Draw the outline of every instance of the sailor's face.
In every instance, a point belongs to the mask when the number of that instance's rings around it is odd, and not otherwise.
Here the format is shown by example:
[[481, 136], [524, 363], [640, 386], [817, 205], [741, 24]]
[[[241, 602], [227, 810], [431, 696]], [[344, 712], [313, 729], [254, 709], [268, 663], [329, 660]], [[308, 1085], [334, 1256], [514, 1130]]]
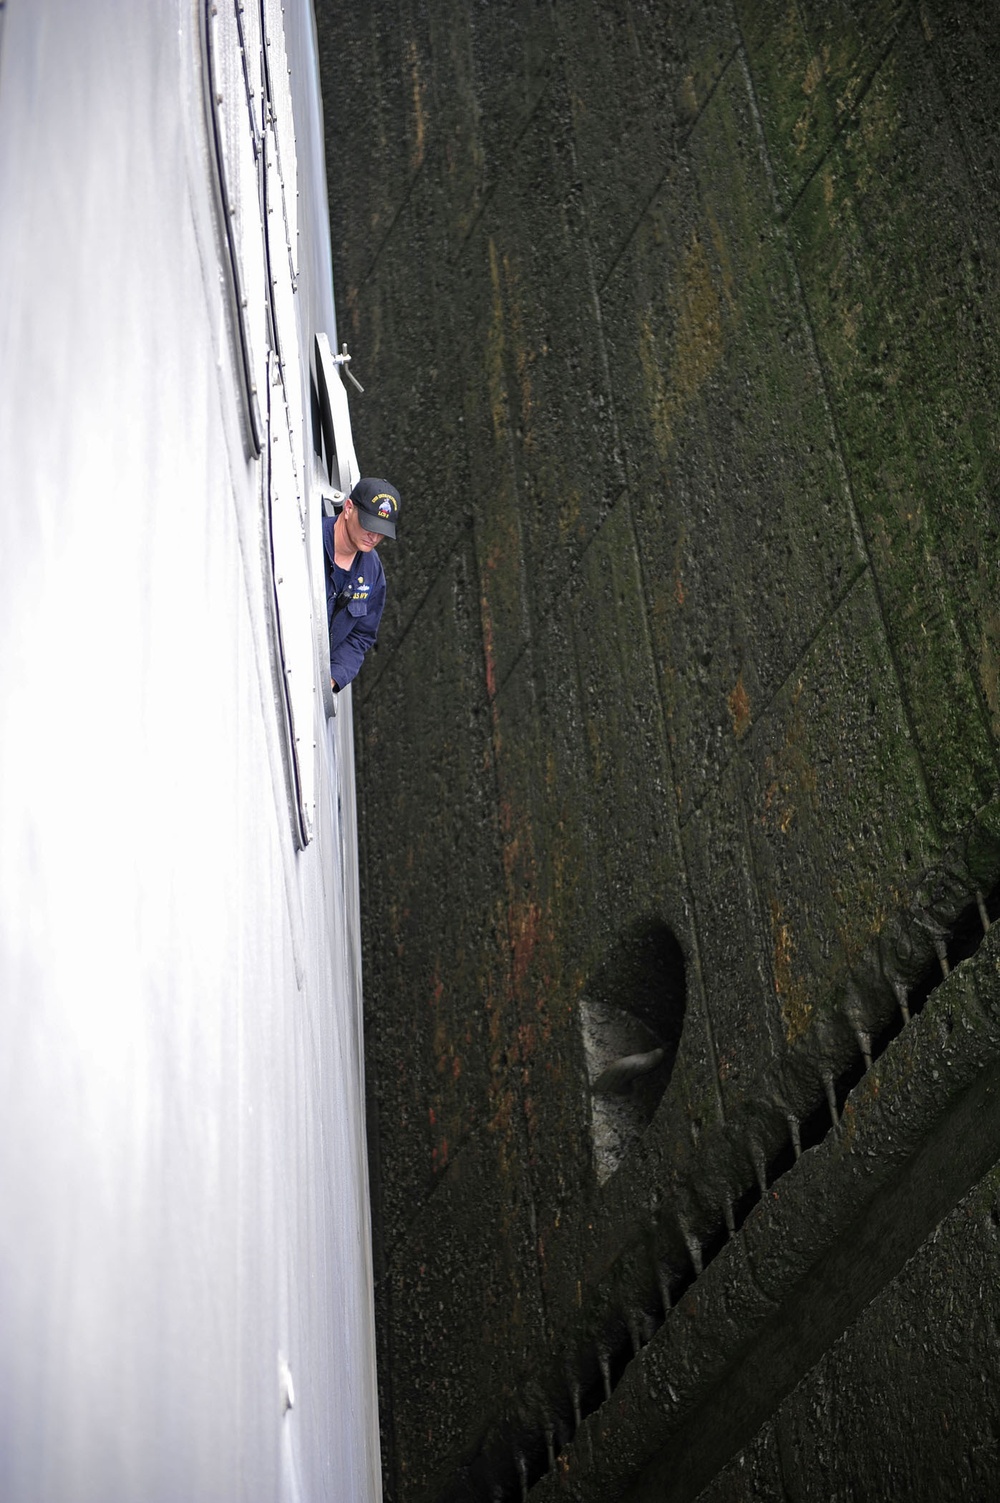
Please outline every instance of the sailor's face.
[[369, 552], [378, 547], [383, 539], [383, 534], [366, 530], [362, 520], [364, 514], [349, 500], [345, 503], [344, 512], [345, 527], [349, 540], [356, 551]]

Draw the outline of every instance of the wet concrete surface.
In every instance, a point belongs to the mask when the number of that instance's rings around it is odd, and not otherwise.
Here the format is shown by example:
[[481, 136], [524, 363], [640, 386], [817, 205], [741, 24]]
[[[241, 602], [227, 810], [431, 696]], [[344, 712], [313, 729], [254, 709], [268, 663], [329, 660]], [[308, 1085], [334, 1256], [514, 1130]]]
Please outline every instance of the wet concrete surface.
[[[603, 1392], [639, 1382], [631, 1358], [735, 1252], [761, 1195], [796, 1172], [808, 1187], [753, 1272], [774, 1331], [795, 1317], [788, 1271], [800, 1232], [810, 1248], [802, 1279], [845, 1235], [835, 1173], [821, 1149], [848, 1099], [904, 1042], [966, 926], [1000, 881], [997, 447], [996, 16], [981, 4], [719, 5], [386, 3], [347, 15], [319, 5], [320, 54], [343, 82], [325, 96], [339, 324], [367, 390], [351, 407], [362, 468], [396, 480], [407, 504], [398, 544], [384, 550], [391, 591], [380, 643], [357, 685], [369, 1084], [373, 1107], [386, 1494], [400, 1503], [574, 1489], [579, 1446], [605, 1450], [604, 1498], [622, 1495], [667, 1436], [663, 1403], [613, 1421]], [[586, 1032], [623, 940], [639, 924], [663, 924], [683, 952], [687, 1004], [675, 1064], [653, 1118], [608, 1177], [597, 1171]], [[817, 1362], [852, 1366], [872, 1404], [892, 1375], [847, 1353], [871, 1314], [834, 1302], [818, 1346], [794, 1345], [785, 1377], [742, 1427], [704, 1410], [720, 1480], [690, 1469], [676, 1497], [751, 1476], [798, 1499], [825, 1497], [798, 1418], [779, 1422]], [[891, 1308], [912, 1258], [926, 1280], [928, 1350], [948, 1327], [929, 1210], [864, 1295]], [[762, 1341], [759, 1311], [723, 1305], [691, 1368], [695, 1387]], [[972, 1175], [942, 1166], [944, 1218], [989, 1168], [992, 1139]], [[932, 1151], [934, 1115], [915, 1123], [909, 1158]], [[973, 1265], [956, 1262], [953, 1301], [972, 1299]], [[919, 1427], [928, 1466], [933, 1429], [899, 1403], [900, 1426]], [[840, 1466], [864, 1448], [846, 1420]], [[873, 1166], [871, 1216], [885, 1188]]]

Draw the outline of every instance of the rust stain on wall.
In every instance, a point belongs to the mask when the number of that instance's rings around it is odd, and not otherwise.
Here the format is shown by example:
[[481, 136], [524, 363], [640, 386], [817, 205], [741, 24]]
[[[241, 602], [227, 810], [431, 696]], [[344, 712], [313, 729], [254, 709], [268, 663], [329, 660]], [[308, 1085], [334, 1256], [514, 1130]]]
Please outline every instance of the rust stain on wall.
[[494, 630], [492, 618], [485, 592], [481, 596], [481, 616], [487, 697], [491, 701], [495, 699], [497, 686], [496, 675]]
[[798, 707], [804, 691], [804, 681], [799, 679], [791, 697], [791, 712], [783, 745], [775, 756], [768, 756], [765, 765], [771, 779], [764, 793], [761, 824], [765, 826], [770, 818], [783, 836], [788, 836], [800, 808], [807, 809], [814, 805], [818, 786], [817, 772], [809, 756], [807, 725]]
[[810, 1022], [813, 1010], [803, 979], [796, 973], [793, 963], [795, 947], [792, 935], [777, 899], [771, 898], [771, 920], [775, 985], [787, 1041], [790, 1046], [803, 1036]]
[[512, 978], [515, 989], [520, 989], [526, 980], [539, 936], [541, 917], [541, 910], [538, 904], [532, 901], [512, 903], [508, 916], [512, 955]]
[[727, 697], [727, 703], [737, 739], [742, 739], [752, 723], [749, 697], [746, 690], [741, 673], [735, 685]]

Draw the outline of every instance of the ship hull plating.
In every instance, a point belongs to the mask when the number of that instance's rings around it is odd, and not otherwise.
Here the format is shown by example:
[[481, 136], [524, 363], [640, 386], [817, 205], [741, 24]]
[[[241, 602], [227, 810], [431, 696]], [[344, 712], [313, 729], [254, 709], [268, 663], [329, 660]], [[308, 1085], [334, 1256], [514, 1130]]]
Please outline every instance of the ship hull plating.
[[[380, 1497], [363, 1119], [351, 696], [327, 719], [321, 641], [311, 615], [321, 470], [306, 427], [313, 332], [335, 336], [312, 15], [305, 2], [260, 11], [260, 56], [284, 48], [286, 79], [244, 78], [268, 161], [270, 196], [244, 202], [244, 253], [260, 306], [248, 380], [231, 229], [207, 84], [212, 18], [191, 2], [149, 6], [43, 0], [7, 13], [0, 36], [0, 345], [4, 391], [0, 414], [2, 620], [0, 778], [0, 1191], [0, 1493], [6, 1500], [359, 1499]], [[275, 570], [279, 532], [295, 563], [293, 594]], [[284, 207], [285, 262], [265, 218]]]

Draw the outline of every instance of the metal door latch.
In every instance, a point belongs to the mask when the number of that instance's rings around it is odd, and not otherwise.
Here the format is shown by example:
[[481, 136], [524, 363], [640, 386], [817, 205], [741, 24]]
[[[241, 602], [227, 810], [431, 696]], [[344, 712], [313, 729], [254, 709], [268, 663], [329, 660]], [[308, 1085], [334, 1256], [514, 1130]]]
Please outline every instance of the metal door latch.
[[348, 347], [346, 341], [342, 345], [342, 352], [333, 357], [334, 361], [357, 389], [360, 393], [364, 394], [364, 388], [352, 373], [349, 368], [350, 363], [352, 358], [348, 351]]

